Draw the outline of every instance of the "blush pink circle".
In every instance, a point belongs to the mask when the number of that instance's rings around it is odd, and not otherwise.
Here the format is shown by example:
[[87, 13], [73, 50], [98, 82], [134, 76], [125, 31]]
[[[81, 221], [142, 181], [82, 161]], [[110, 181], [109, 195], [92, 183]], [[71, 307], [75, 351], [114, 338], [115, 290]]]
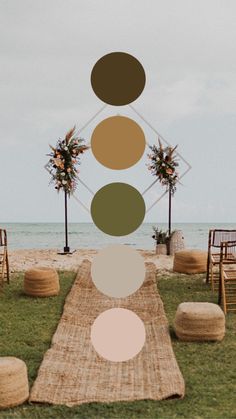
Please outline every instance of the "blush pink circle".
[[142, 321], [137, 314], [130, 310], [122, 308], [112, 308], [101, 313], [95, 320], [91, 328], [91, 341], [94, 348], [98, 354], [107, 360], [117, 362], [127, 361], [137, 355], [144, 346], [146, 337], [145, 327]]

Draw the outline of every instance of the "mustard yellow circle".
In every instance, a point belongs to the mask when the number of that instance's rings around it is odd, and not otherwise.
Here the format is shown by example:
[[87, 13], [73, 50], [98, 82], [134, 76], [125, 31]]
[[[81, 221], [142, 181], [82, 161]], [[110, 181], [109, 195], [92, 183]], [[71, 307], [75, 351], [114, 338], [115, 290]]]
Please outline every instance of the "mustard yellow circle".
[[141, 127], [133, 120], [127, 117], [121, 116], [114, 116], [106, 119], [99, 123], [94, 130], [91, 139], [91, 149], [96, 159], [103, 165], [108, 168], [116, 170], [121, 170], [129, 168], [138, 162], [144, 153], [146, 142], [144, 133]]

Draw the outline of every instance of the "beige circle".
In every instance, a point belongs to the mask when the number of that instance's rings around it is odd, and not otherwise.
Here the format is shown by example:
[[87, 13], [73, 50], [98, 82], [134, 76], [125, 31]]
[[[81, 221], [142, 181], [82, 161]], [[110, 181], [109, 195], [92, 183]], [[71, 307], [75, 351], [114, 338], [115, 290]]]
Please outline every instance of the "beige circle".
[[91, 328], [91, 341], [94, 348], [98, 354], [107, 360], [117, 362], [127, 361], [137, 355], [141, 351], [146, 339], [145, 327], [142, 321], [133, 311], [121, 308], [115, 308], [104, 311], [96, 318]]
[[99, 123], [94, 130], [91, 139], [91, 149], [96, 159], [103, 165], [111, 169], [118, 170], [126, 169], [137, 163], [143, 155], [145, 148], [145, 136], [143, 130], [136, 122], [129, 118], [121, 116], [114, 116], [106, 119]]
[[93, 260], [91, 270], [92, 279], [97, 289], [106, 295], [116, 298], [121, 298], [126, 297], [139, 289], [143, 282], [145, 277], [145, 265], [143, 257], [134, 249], [125, 245], [111, 245], [101, 250], [100, 250]]

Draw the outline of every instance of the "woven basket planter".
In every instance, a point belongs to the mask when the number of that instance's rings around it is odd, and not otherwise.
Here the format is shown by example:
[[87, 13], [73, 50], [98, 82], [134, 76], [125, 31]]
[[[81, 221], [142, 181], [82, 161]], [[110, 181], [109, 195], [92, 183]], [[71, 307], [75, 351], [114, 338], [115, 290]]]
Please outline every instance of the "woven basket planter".
[[207, 266], [207, 252], [202, 251], [198, 250], [183, 250], [175, 253], [174, 258], [174, 260], [173, 271], [181, 273], [192, 274], [202, 273], [206, 272]]
[[183, 233], [181, 230], [177, 230], [172, 233], [169, 245], [169, 253], [170, 255], [174, 255], [177, 251], [180, 251], [184, 249], [185, 247]]
[[17, 358], [13, 357], [0, 357], [0, 408], [6, 408], [13, 407], [19, 405], [23, 403], [28, 399], [29, 395], [29, 388], [27, 371], [26, 364], [21, 360]]
[[178, 338], [183, 341], [221, 341], [225, 334], [225, 315], [219, 306], [213, 303], [201, 302], [187, 302], [179, 304], [176, 313], [174, 327], [175, 325], [175, 332]]
[[159, 255], [167, 255], [167, 245], [165, 244], [157, 244], [156, 247], [156, 254]]
[[24, 284], [24, 292], [28, 295], [36, 297], [46, 297], [58, 295], [60, 290], [59, 279], [57, 271], [55, 269], [40, 267], [41, 268], [36, 268], [25, 271]]

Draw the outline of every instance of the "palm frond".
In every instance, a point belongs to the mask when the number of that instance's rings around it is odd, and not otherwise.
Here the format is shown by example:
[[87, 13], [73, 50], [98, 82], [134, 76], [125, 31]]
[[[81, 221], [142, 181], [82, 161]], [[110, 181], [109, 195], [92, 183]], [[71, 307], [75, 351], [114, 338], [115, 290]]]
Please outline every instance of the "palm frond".
[[177, 144], [173, 149], [171, 148], [170, 147], [170, 152], [169, 156], [172, 157], [173, 153], [174, 153], [178, 146]]
[[56, 152], [56, 148], [55, 148], [49, 144], [49, 146], [53, 152]]
[[68, 144], [70, 140], [73, 136], [75, 132], [76, 126], [73, 127], [73, 128], [68, 131], [65, 137], [65, 141], [67, 145]]

